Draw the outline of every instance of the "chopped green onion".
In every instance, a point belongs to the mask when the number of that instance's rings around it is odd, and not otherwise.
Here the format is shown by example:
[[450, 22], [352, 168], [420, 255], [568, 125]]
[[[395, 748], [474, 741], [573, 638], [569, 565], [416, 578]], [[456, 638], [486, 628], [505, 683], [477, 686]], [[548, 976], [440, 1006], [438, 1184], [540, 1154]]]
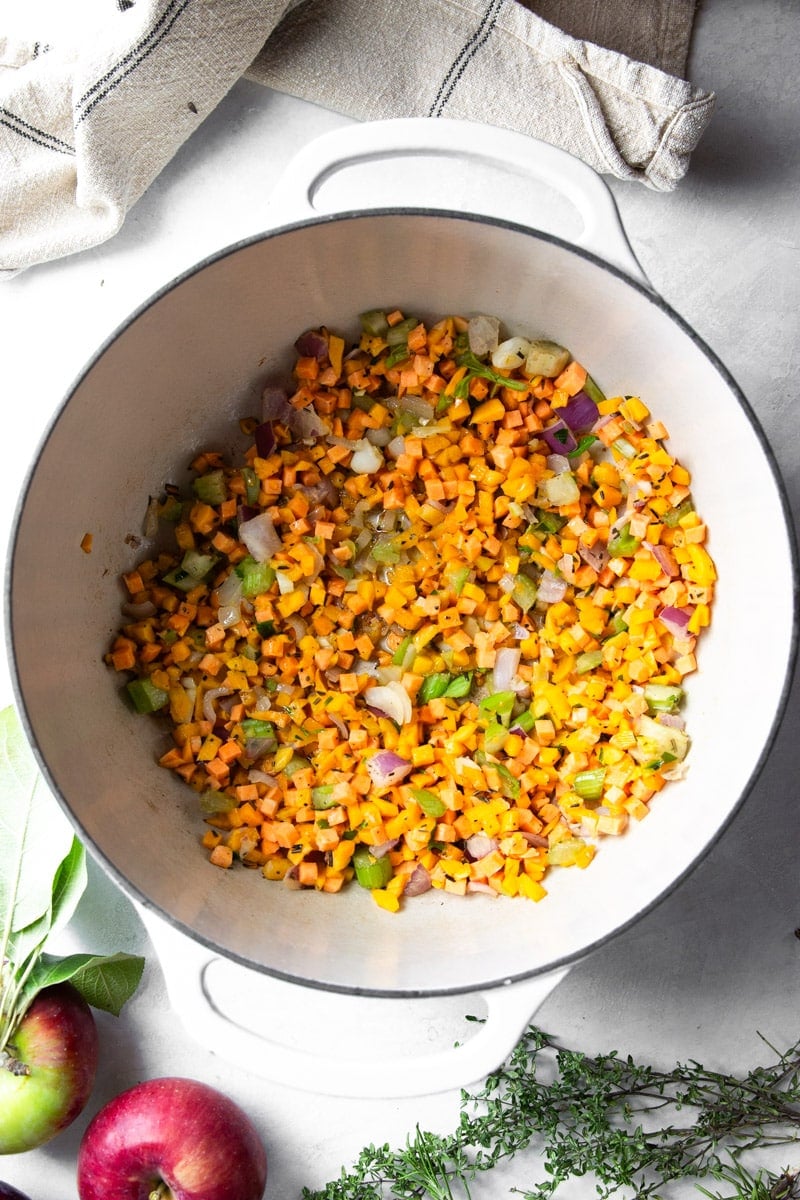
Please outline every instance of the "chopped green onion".
[[242, 467], [241, 472], [242, 478], [245, 485], [245, 503], [252, 506], [257, 503], [260, 491], [260, 481], [256, 473], [252, 467]]
[[416, 653], [412, 637], [408, 634], [402, 641], [394, 653], [392, 660], [392, 665], [403, 667], [407, 667], [407, 656], [411, 655], [412, 661]]
[[457, 366], [467, 366], [468, 375], [485, 379], [500, 386], [519, 391], [527, 391], [528, 387], [527, 381], [512, 379], [493, 369], [483, 362], [470, 350], [457, 357]]
[[443, 816], [446, 811], [446, 806], [442, 800], [434, 793], [426, 789], [411, 788], [412, 795], [424, 813], [428, 816], [436, 818]]
[[169, 697], [166, 691], [156, 686], [148, 679], [134, 679], [126, 685], [128, 695], [138, 713], [152, 713], [158, 711], [168, 703]]
[[384, 888], [392, 877], [393, 873], [392, 864], [387, 854], [377, 859], [365, 844], [362, 843], [356, 846], [352, 860], [357, 882], [363, 887], [369, 889]]
[[567, 457], [571, 458], [579, 456], [583, 453], [593, 444], [598, 440], [597, 436], [593, 434], [585, 434], [579, 439], [575, 448], [568, 453]]
[[265, 639], [274, 636], [276, 632], [276, 627], [273, 621], [269, 620], [256, 622], [256, 629], [260, 637]]
[[535, 721], [533, 713], [529, 710], [525, 710], [513, 719], [511, 729], [521, 728], [523, 732], [528, 733], [534, 727]]

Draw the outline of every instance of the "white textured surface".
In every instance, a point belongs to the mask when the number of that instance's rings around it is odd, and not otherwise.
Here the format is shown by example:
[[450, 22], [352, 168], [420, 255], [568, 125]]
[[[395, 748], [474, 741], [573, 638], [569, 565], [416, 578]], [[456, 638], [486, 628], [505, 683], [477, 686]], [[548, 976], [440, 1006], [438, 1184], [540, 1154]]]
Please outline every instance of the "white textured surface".
[[[690, 75], [719, 94], [716, 114], [677, 193], [661, 195], [619, 184], [612, 185], [632, 245], [654, 287], [720, 356], [751, 402], [778, 459], [795, 517], [800, 509], [800, 442], [796, 403], [800, 293], [800, 159], [797, 134], [800, 103], [793, 80], [800, 16], [793, 0], [704, 0], [698, 20]], [[616, 1048], [663, 1063], [695, 1057], [714, 1067], [754, 1065], [763, 1054], [758, 1032], [779, 1047], [797, 1037], [800, 903], [797, 864], [800, 701], [796, 689], [762, 776], [732, 827], [692, 877], [653, 913], [599, 954], [574, 968], [536, 1016], [540, 1025], [584, 1049]], [[223, 103], [134, 210], [116, 240], [76, 259], [34, 270], [0, 287], [0, 378], [4, 431], [3, 545], [15, 496], [53, 407], [93, 350], [137, 304], [168, 278], [216, 248], [258, 229], [271, 184], [295, 148], [342, 118], [243, 83]], [[246, 1070], [235, 1073], [210, 1048], [197, 1049], [169, 1011], [158, 966], [151, 956], [142, 989], [119, 1020], [100, 1016], [103, 1064], [89, 1111], [50, 1147], [0, 1162], [0, 1176], [39, 1200], [75, 1197], [74, 1157], [85, 1122], [104, 1100], [143, 1077], [190, 1073], [226, 1090], [252, 1112], [272, 1158], [268, 1197], [299, 1197], [302, 1185], [322, 1185], [368, 1141], [401, 1143], [417, 1123], [443, 1132], [452, 1126], [459, 1103], [455, 1093], [421, 1100], [349, 1101], [322, 1099], [264, 1084]], [[70, 933], [70, 942], [96, 950], [150, 950], [137, 916], [112, 885], [93, 867], [90, 886]], [[507, 1195], [510, 1184], [524, 1185], [532, 1165], [523, 1163], [475, 1187], [476, 1200]], [[765, 617], [768, 621], [769, 569], [755, 547], [743, 547], [742, 570], [765, 572]], [[731, 754], [746, 731], [748, 680], [742, 679], [742, 727], [731, 730]], [[0, 701], [11, 698], [5, 671], [0, 679]]]

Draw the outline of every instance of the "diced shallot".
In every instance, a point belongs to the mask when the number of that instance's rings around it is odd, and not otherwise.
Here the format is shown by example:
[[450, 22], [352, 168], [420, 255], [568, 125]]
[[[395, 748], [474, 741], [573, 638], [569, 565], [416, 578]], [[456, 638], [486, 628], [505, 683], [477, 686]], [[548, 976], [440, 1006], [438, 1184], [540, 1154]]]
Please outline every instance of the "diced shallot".
[[208, 689], [203, 696], [203, 715], [205, 720], [214, 723], [217, 717], [215, 706], [216, 701], [226, 696], [232, 695], [232, 689], [223, 687]]
[[469, 856], [473, 861], [477, 861], [499, 848], [496, 840], [484, 834], [472, 834], [465, 842], [465, 848]]
[[414, 897], [422, 894], [431, 889], [432, 884], [429, 872], [424, 866], [418, 864], [410, 875], [402, 894], [407, 897]]
[[667, 629], [676, 637], [683, 637], [686, 635], [688, 623], [691, 616], [691, 611], [686, 609], [679, 608], [672, 606], [666, 606], [658, 613], [658, 618]]
[[504, 647], [497, 650], [493, 671], [493, 684], [495, 692], [518, 690], [522, 685], [516, 674], [521, 660], [521, 649], [517, 647]]
[[595, 423], [599, 416], [599, 410], [596, 403], [584, 392], [580, 391], [571, 397], [567, 404], [561, 407], [558, 411], [561, 417], [573, 432], [578, 432], [590, 429]]
[[546, 568], [542, 573], [539, 583], [537, 598], [540, 602], [548, 604], [556, 603], [562, 600], [567, 590], [567, 582]]

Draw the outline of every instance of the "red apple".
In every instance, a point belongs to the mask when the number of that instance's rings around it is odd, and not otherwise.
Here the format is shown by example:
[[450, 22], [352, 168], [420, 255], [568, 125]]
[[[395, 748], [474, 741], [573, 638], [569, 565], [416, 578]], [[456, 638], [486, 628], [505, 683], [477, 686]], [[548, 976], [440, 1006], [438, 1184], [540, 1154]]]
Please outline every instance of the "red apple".
[[224, 1094], [200, 1082], [183, 1078], [161, 1078], [141, 1083], [113, 1098], [93, 1119], [84, 1134], [78, 1153], [78, 1191], [80, 1200], [138, 1200], [145, 1196], [161, 1196], [178, 1200], [262, 1200], [267, 1174], [266, 1153], [256, 1130], [247, 1115]]
[[98, 1040], [95, 1022], [88, 1004], [72, 985], [63, 983], [45, 989], [36, 996], [0, 1057], [0, 1153], [8, 1154], [26, 1151], [43, 1144], [68, 1126], [84, 1108], [93, 1087], [98, 1057]]

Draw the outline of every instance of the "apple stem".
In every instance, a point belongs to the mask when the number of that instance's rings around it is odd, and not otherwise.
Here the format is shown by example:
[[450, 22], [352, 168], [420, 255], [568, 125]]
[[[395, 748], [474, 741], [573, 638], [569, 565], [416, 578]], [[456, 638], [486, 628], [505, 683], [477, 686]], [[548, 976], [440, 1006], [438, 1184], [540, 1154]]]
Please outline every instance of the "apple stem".
[[148, 1200], [172, 1200], [173, 1194], [168, 1185], [162, 1179], [148, 1194]]

